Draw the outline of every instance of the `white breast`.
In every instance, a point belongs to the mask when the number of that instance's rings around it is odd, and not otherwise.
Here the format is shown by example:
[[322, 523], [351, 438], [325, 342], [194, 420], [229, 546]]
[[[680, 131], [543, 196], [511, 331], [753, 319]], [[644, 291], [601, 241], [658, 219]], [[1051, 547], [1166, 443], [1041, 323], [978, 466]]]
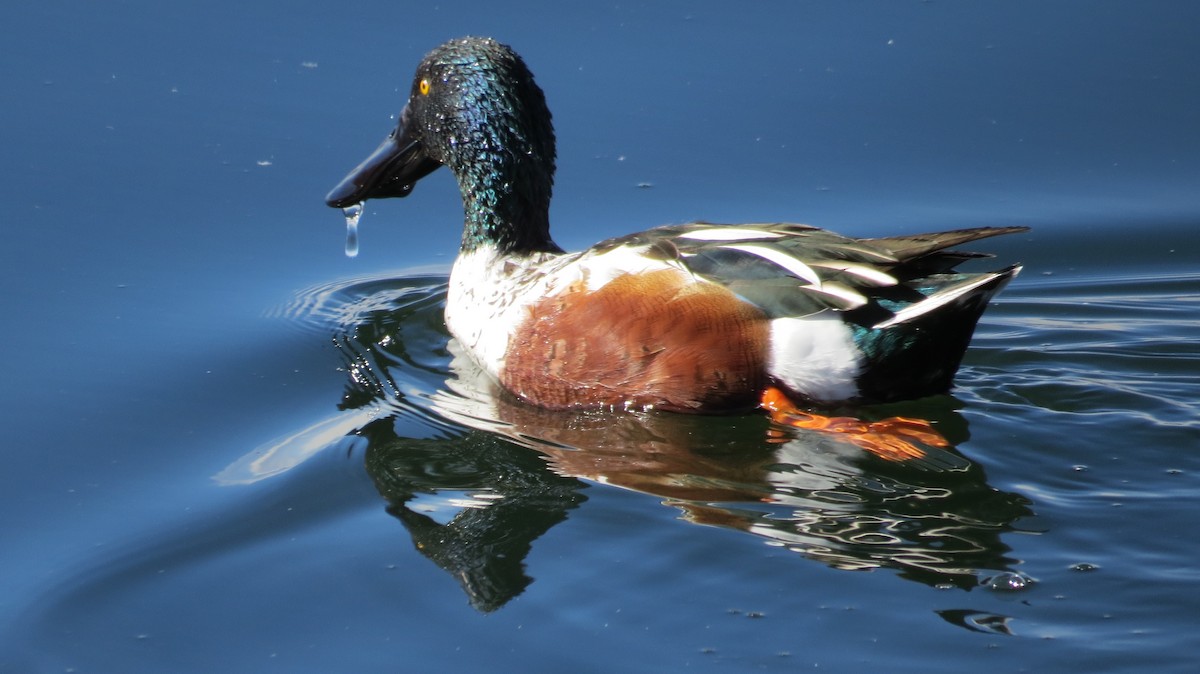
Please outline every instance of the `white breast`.
[[510, 337], [528, 316], [530, 305], [565, 290], [573, 284], [582, 283], [589, 292], [601, 287], [622, 274], [644, 272], [670, 268], [686, 273], [678, 266], [662, 260], [647, 258], [637, 249], [621, 246], [602, 253], [587, 252], [570, 254], [538, 253], [523, 257], [501, 255], [492, 246], [481, 246], [473, 251], [459, 254], [451, 271], [445, 316], [449, 331], [486, 372], [497, 378], [502, 371]]
[[529, 264], [523, 258], [504, 263], [493, 247], [485, 246], [470, 252], [460, 253], [452, 269], [448, 291], [445, 319], [449, 330], [476, 362], [494, 377], [498, 377], [503, 365], [509, 337], [515, 330], [517, 324], [527, 313], [527, 306], [544, 291], [549, 279], [528, 274]]

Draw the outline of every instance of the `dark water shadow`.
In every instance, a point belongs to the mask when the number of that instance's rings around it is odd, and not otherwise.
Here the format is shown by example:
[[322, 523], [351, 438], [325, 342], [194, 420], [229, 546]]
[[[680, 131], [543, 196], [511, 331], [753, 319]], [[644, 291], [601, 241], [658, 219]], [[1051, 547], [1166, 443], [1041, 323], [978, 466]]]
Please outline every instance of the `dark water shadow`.
[[[951, 448], [931, 451], [927, 460], [900, 464], [880, 459], [831, 434], [775, 426], [762, 415], [699, 417], [648, 412], [552, 412], [529, 407], [498, 391], [457, 349], [443, 327], [444, 277], [366, 281], [325, 290], [322, 301], [299, 303], [332, 329], [349, 378], [339, 407], [344, 411], [374, 409], [373, 419], [353, 432], [366, 442], [366, 470], [419, 551], [458, 580], [473, 606], [482, 611], [495, 611], [532, 582], [523, 562], [534, 541], [586, 500], [584, 489], [596, 483], [659, 496], [690, 522], [739, 530], [837, 569], [892, 569], [904, 578], [928, 585], [971, 589], [997, 574], [1014, 573], [1015, 561], [1002, 537], [1032, 512], [1027, 498], [991, 487], [982, 468]], [[933, 420], [953, 443], [965, 440], [969, 431], [952, 397], [943, 397], [861, 412], [881, 416], [901, 414]]]

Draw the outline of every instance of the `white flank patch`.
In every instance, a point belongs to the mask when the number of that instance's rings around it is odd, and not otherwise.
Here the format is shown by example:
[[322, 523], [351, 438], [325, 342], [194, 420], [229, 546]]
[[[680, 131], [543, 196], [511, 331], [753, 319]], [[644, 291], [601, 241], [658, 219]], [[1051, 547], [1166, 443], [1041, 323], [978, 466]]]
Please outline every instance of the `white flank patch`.
[[782, 238], [784, 234], [744, 227], [716, 227], [697, 230], [679, 235], [677, 238], [707, 241], [733, 241], [742, 240], [773, 239]]
[[756, 255], [777, 265], [798, 277], [810, 281], [814, 286], [821, 288], [821, 279], [813, 269], [799, 260], [783, 252], [765, 245], [747, 244], [731, 244], [722, 246], [724, 248], [745, 252]]
[[815, 317], [801, 318], [779, 318], [771, 321], [769, 374], [794, 391], [815, 400], [830, 402], [846, 400], [856, 397], [859, 392], [855, 381], [860, 372], [859, 353], [849, 328], [840, 318], [828, 312]]

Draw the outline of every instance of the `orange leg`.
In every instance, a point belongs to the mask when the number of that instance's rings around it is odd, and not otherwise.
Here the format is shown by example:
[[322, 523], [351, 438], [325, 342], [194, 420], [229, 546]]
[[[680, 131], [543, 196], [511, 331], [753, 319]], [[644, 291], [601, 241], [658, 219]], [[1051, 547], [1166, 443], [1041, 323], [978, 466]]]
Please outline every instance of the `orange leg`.
[[927, 453], [914, 443], [918, 443], [931, 447], [948, 447], [949, 443], [928, 421], [901, 417], [892, 417], [874, 422], [867, 422], [851, 417], [829, 417], [802, 411], [777, 387], [769, 387], [763, 392], [760, 406], [769, 412], [772, 420], [782, 425], [843, 435], [846, 440], [885, 460], [902, 461], [924, 457]]

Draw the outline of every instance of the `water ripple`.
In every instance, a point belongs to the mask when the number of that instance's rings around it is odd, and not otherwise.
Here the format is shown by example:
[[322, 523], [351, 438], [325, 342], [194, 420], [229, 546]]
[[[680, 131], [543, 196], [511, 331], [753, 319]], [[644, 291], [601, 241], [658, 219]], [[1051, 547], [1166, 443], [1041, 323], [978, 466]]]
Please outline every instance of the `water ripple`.
[[[368, 473], [423, 552], [458, 579], [475, 607], [487, 611], [502, 605], [529, 584], [520, 562], [534, 539], [584, 501], [585, 483], [652, 493], [693, 523], [733, 529], [840, 570], [891, 568], [902, 577], [937, 587], [995, 585], [997, 579], [1028, 579], [1005, 539], [1014, 533], [1046, 530], [1030, 522], [1037, 503], [1085, 514], [1098, 506], [1149, 504], [1154, 488], [1127, 484], [1103, 466], [1089, 472], [1094, 447], [1110, 445], [1112, 428], [1127, 428], [1124, 440], [1151, 448], [1197, 430], [1194, 396], [1200, 382], [1200, 348], [1189, 337], [1200, 324], [1200, 275], [1041, 279], [1020, 286], [985, 316], [953, 397], [943, 396], [877, 411], [931, 419], [956, 443], [971, 437], [967, 417], [985, 421], [995, 445], [1002, 441], [997, 429], [1018, 429], [1021, 442], [1059, 449], [1040, 458], [1016, 446], [988, 453], [991, 465], [1034, 479], [1013, 480], [1011, 491], [993, 485], [981, 466], [952, 448], [920, 470], [884, 461], [830, 435], [775, 427], [762, 416], [715, 417], [616, 412], [562, 413], [529, 408], [499, 391], [457, 348], [441, 320], [447, 279], [439, 275], [358, 279], [311, 288], [276, 313], [310, 330], [322, 330], [338, 348], [347, 377], [338, 416], [273, 444], [222, 473], [225, 481], [246, 480], [237, 470], [283, 470], [312, 454], [315, 445], [351, 436], [365, 454]], [[950, 611], [946, 620], [974, 630], [1007, 633], [1007, 618]], [[1178, 482], [1173, 494], [1188, 494], [1195, 486]], [[1155, 458], [1174, 456], [1166, 446]]]
[[[932, 585], [974, 587], [984, 578], [1013, 571], [1014, 561], [1001, 537], [1031, 513], [1025, 496], [992, 488], [981, 468], [954, 450], [931, 450], [930, 459], [909, 467], [884, 461], [837, 437], [805, 430], [774, 427], [764, 416], [700, 417], [642, 412], [551, 412], [525, 406], [498, 390], [457, 348], [446, 332], [442, 318], [446, 279], [441, 276], [367, 278], [309, 288], [277, 313], [309, 328], [318, 327], [330, 334], [342, 357], [347, 379], [341, 405], [343, 421], [325, 420], [297, 438], [325, 437], [327, 429], [339, 429], [364, 441], [369, 474], [426, 554], [460, 578], [473, 605], [490, 611], [528, 582], [482, 561], [480, 556], [496, 556], [496, 545], [513, 545], [514, 530], [540, 536], [542, 529], [522, 529], [513, 518], [551, 523], [582, 501], [579, 489], [584, 482], [654, 494], [684, 514], [685, 521], [743, 531], [774, 545], [840, 569], [894, 568], [903, 577]], [[940, 397], [909, 406], [889, 406], [886, 413], [931, 418], [953, 436], [967, 436], [955, 399]], [[270, 445], [271, 466], [288, 465], [284, 441]], [[267, 465], [259, 452], [236, 467]], [[489, 494], [464, 507], [462, 494]], [[230, 468], [221, 477], [229, 482], [244, 478]], [[460, 542], [461, 528], [469, 527], [473, 543]], [[313, 451], [310, 443], [297, 443], [297, 453]], [[437, 504], [438, 521], [429, 520], [431, 503]]]
[[1200, 274], [1165, 273], [1157, 276], [1044, 278], [1015, 289], [985, 317], [959, 382], [984, 399], [1079, 415], [1121, 415], [1131, 423], [1151, 423], [1169, 427], [1196, 429], [1200, 424], [1194, 403], [1200, 380], [1200, 294]]

